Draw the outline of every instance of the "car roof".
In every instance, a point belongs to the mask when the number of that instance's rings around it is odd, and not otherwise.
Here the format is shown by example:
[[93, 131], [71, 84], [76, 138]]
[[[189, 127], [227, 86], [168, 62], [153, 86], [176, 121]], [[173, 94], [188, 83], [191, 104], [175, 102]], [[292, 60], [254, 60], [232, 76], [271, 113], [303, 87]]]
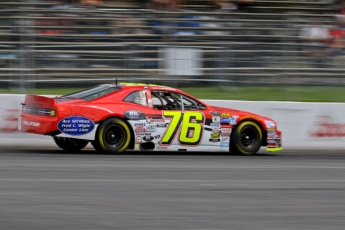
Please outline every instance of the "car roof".
[[150, 88], [150, 90], [167, 90], [171, 91], [182, 92], [181, 90], [174, 88], [166, 86], [159, 85], [155, 84], [135, 83], [131, 83], [121, 82], [117, 84], [121, 86], [124, 88]]

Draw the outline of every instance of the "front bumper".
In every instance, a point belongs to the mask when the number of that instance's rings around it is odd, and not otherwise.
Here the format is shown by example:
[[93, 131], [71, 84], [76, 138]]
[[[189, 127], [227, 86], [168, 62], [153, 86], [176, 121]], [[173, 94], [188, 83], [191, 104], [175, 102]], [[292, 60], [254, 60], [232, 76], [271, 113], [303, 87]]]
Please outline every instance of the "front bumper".
[[267, 146], [266, 151], [271, 152], [281, 151], [283, 149], [282, 146], [282, 134], [280, 130], [277, 130], [274, 135], [268, 135], [267, 138]]

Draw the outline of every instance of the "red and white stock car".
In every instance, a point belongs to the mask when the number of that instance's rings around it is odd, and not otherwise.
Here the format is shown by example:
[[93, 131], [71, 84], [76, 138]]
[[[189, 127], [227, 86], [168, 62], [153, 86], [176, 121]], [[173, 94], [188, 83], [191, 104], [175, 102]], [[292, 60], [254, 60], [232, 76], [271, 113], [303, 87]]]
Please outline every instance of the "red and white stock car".
[[257, 153], [262, 146], [266, 146], [268, 151], [277, 151], [282, 149], [281, 142], [281, 132], [277, 128], [276, 122], [269, 118], [248, 112], [227, 108], [211, 106], [178, 89], [156, 85], [125, 83], [117, 84], [102, 84], [79, 92], [53, 98], [36, 95], [26, 95], [18, 121], [18, 128], [21, 132], [25, 132], [52, 136], [59, 147], [67, 151], [78, 151], [82, 149], [90, 142], [97, 151], [115, 154], [128, 150], [155, 151], [218, 151], [249, 155]]

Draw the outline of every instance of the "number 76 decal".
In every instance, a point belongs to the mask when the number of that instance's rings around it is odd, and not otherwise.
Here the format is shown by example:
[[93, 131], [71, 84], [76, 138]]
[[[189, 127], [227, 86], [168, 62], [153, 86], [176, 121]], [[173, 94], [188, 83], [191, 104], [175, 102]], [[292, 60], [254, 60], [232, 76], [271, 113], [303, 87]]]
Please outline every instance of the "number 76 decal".
[[166, 118], [171, 118], [171, 121], [164, 134], [161, 140], [161, 144], [166, 145], [170, 145], [174, 140], [177, 133], [178, 133], [178, 142], [182, 145], [198, 145], [201, 140], [203, 132], [203, 125], [205, 121], [204, 113], [198, 112], [189, 112], [167, 111], [163, 111], [163, 116]]

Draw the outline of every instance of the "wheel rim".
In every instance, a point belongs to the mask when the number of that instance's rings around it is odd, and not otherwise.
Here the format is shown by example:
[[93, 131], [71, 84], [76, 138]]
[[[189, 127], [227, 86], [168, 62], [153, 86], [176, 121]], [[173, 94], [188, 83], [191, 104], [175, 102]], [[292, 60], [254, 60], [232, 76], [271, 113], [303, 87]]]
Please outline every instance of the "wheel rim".
[[110, 147], [113, 148], [118, 148], [122, 146], [125, 140], [126, 134], [126, 133], [123, 127], [116, 125], [114, 125], [107, 128], [104, 135], [106, 144]]
[[254, 127], [248, 126], [249, 127], [245, 127], [241, 132], [241, 136], [240, 134], [241, 140], [241, 145], [246, 148], [249, 149], [253, 148], [255, 145], [258, 139], [258, 136], [257, 131]]

